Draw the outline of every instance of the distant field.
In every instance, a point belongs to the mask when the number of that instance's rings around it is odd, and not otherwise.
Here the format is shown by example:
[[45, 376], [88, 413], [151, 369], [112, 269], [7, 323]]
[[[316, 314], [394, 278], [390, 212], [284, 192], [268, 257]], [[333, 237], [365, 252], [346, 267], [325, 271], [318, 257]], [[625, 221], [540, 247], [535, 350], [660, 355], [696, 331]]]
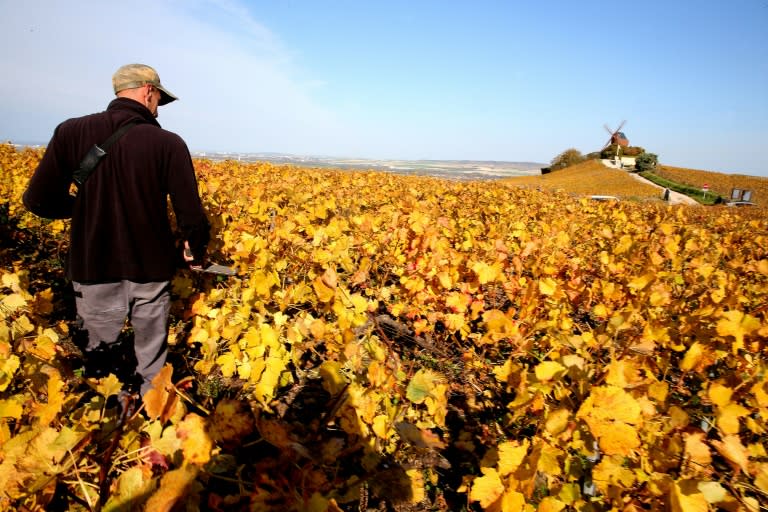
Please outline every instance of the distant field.
[[733, 174], [725, 174], [711, 171], [699, 170], [660, 165], [653, 173], [675, 182], [700, 188], [707, 183], [710, 191], [727, 199], [731, 197], [731, 190], [735, 188], [751, 190], [753, 193], [751, 201], [760, 206], [768, 206], [768, 178]]
[[638, 181], [625, 171], [608, 168], [598, 161], [591, 160], [545, 175], [510, 178], [504, 182], [528, 186], [535, 186], [550, 190], [563, 190], [575, 195], [612, 195], [622, 198], [652, 199], [661, 197], [661, 192], [656, 188]]

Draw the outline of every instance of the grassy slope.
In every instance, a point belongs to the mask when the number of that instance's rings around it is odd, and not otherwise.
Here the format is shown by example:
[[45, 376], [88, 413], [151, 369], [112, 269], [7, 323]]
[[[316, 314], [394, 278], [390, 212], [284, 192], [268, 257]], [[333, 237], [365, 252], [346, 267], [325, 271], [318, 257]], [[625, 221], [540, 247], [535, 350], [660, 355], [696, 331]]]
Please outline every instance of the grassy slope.
[[608, 168], [598, 161], [589, 160], [562, 170], [556, 171], [546, 175], [510, 178], [506, 183], [540, 187], [553, 190], [560, 189], [576, 195], [612, 195], [623, 198], [633, 198], [653, 199], [661, 197], [661, 192], [655, 187], [641, 183], [635, 179], [626, 171]]
[[707, 183], [711, 192], [728, 199], [733, 188], [753, 190], [752, 202], [760, 206], [768, 206], [768, 178], [733, 174], [725, 174], [711, 171], [699, 170], [660, 165], [653, 173], [675, 182], [700, 188]]

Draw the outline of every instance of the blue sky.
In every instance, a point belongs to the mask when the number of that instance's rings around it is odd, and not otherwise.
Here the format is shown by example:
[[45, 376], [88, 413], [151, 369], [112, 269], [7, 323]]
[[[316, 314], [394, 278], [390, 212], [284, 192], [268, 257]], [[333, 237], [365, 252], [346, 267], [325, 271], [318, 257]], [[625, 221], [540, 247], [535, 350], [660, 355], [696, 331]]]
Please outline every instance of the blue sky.
[[111, 74], [122, 64], [139, 61], [156, 67], [163, 82], [181, 100], [161, 108], [159, 120], [164, 127], [180, 134], [192, 150], [265, 152], [389, 159], [464, 159], [548, 162], [565, 149], [575, 148], [585, 153], [600, 149], [609, 137], [602, 125], [616, 126], [623, 120], [629, 141], [659, 155], [661, 163], [724, 172], [768, 176], [768, 0], [607, 2], [587, 1], [351, 1], [319, 1], [157, 0], [143, 4], [82, 0], [74, 2], [0, 0], [0, 70], [0, 140], [47, 142], [58, 121], [104, 109], [112, 97]]

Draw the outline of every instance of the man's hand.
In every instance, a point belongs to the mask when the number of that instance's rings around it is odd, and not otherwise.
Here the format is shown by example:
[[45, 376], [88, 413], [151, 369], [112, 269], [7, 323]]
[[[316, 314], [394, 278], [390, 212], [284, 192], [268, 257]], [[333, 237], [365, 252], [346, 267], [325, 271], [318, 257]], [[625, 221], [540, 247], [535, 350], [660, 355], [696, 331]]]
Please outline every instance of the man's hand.
[[202, 270], [202, 266], [198, 264], [193, 265], [194, 257], [190, 248], [188, 241], [184, 241], [184, 247], [183, 256], [185, 261], [189, 266], [190, 269], [195, 270]]

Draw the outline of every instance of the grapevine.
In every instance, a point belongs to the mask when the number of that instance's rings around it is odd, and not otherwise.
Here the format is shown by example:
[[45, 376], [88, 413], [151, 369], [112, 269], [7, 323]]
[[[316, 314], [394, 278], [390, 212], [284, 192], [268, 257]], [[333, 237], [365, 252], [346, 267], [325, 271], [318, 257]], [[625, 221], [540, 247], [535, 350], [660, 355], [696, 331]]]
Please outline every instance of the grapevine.
[[123, 425], [117, 448], [104, 460], [119, 420], [114, 398], [120, 388], [120, 375], [90, 380], [80, 375], [71, 296], [60, 265], [67, 238], [67, 222], [38, 219], [24, 210], [20, 197], [42, 153], [0, 145], [0, 440], [0, 510], [171, 510], [184, 504], [188, 509], [309, 511], [390, 510], [400, 511], [461, 510], [487, 511], [652, 509], [753, 511], [768, 504], [768, 371], [768, 222], [762, 210], [668, 206], [657, 200], [658, 191], [633, 190], [632, 201], [594, 202], [569, 189], [530, 186], [521, 181], [463, 182], [359, 170], [311, 169], [265, 163], [195, 161], [202, 199], [213, 228], [209, 258], [238, 270], [229, 280], [182, 270], [174, 278], [170, 362], [158, 376], [141, 409]]

